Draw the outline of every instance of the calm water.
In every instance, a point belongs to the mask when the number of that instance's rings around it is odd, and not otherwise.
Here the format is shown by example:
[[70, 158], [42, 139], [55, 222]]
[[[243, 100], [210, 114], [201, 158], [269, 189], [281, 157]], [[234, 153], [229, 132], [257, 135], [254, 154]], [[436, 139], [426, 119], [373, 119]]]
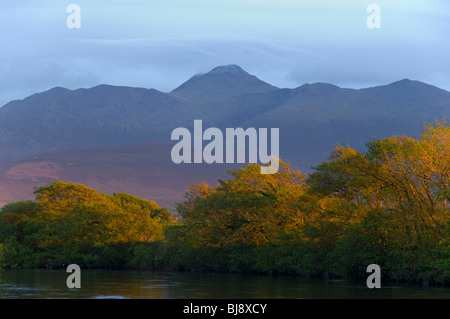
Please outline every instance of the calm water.
[[241, 299], [263, 298], [268, 299], [293, 299], [297, 298], [316, 299], [339, 298], [395, 298], [410, 299], [417, 298], [450, 299], [450, 288], [413, 286], [413, 285], [382, 283], [382, 289], [370, 289], [366, 287], [365, 280], [361, 281], [332, 280], [328, 281], [279, 276], [256, 276], [232, 274], [214, 274], [174, 272], [165, 273], [161, 272], [82, 270], [81, 275], [81, 289], [69, 289], [66, 285], [66, 280], [69, 274], [62, 270], [6, 270], [2, 273], [0, 283], [0, 298], [41, 298], [68, 298], [72, 299], [79, 298], [109, 298], [194, 299], [200, 298]]

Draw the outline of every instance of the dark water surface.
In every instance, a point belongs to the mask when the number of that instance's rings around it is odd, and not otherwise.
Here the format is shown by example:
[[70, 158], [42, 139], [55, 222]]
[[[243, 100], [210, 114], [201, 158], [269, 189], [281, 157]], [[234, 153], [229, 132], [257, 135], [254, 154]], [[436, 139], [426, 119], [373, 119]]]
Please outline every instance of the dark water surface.
[[66, 280], [69, 275], [64, 269], [58, 270], [19, 270], [3, 270], [0, 281], [0, 298], [55, 299], [65, 298], [74, 299], [128, 298], [137, 299], [217, 299], [321, 299], [338, 298], [353, 299], [357, 298], [408, 299], [450, 299], [450, 288], [432, 286], [428, 287], [395, 283], [383, 283], [380, 289], [371, 289], [367, 288], [365, 281], [332, 280], [328, 281], [284, 276], [259, 276], [232, 274], [177, 272], [118, 271], [96, 270], [81, 270], [81, 288], [69, 289], [66, 284]]

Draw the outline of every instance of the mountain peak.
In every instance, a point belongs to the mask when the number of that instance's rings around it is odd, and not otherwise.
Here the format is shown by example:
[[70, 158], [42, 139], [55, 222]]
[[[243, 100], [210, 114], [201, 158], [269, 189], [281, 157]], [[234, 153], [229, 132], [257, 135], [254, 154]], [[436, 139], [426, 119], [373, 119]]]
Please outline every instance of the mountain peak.
[[225, 65], [216, 67], [209, 72], [207, 73], [210, 74], [231, 74], [244, 73], [248, 73], [239, 66], [234, 64], [229, 64], [231, 65]]
[[448, 96], [450, 92], [447, 91], [433, 85], [422, 82], [417, 80], [413, 80], [405, 78], [406, 79], [399, 80], [386, 85], [383, 85], [365, 89], [361, 90], [385, 90], [383, 91], [389, 90], [393, 92], [406, 94], [407, 95], [412, 94], [416, 96], [418, 95], [426, 95], [443, 94]]
[[251, 76], [250, 74], [249, 74], [243, 69], [239, 66], [234, 64], [229, 64], [231, 65], [226, 65], [218, 66], [206, 73], [200, 73], [196, 74], [190, 78], [188, 82], [194, 79], [200, 78], [206, 76], [217, 76], [236, 75]]
[[206, 73], [202, 74], [198, 74], [192, 77], [174, 90], [171, 92], [184, 97], [200, 97], [205, 98], [214, 97], [236, 96], [249, 93], [257, 93], [269, 91], [277, 88], [259, 79], [255, 76], [248, 73], [238, 65], [232, 64], [228, 65], [218, 66]]
[[422, 82], [412, 80], [405, 78], [406, 79], [399, 80], [392, 83], [391, 84], [391, 85], [400, 86], [408, 86], [416, 84], [420, 84]]

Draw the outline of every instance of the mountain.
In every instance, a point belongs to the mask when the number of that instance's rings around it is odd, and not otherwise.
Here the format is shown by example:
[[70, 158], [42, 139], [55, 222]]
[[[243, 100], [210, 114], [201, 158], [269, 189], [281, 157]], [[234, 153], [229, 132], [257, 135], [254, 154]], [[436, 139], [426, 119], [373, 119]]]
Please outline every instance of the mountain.
[[223, 130], [228, 127], [280, 128], [280, 158], [306, 172], [326, 158], [337, 144], [349, 145], [363, 151], [368, 140], [396, 135], [419, 136], [424, 124], [450, 115], [450, 92], [435, 87], [422, 82], [406, 79], [383, 85], [361, 89], [348, 89], [325, 83], [305, 84], [294, 89], [278, 88], [258, 79], [234, 64], [215, 68], [204, 74], [196, 75], [168, 94], [152, 89], [101, 85], [87, 89], [70, 90], [59, 87], [9, 103], [0, 108], [0, 202], [29, 198], [32, 187], [48, 182], [53, 178], [75, 181], [106, 192], [123, 191], [151, 199], [179, 199], [197, 176], [213, 182], [224, 176], [227, 165], [173, 164], [170, 158], [171, 132], [179, 126], [192, 130], [194, 119], [203, 119], [203, 127], [217, 127]]
[[23, 100], [10, 102], [0, 109], [0, 160], [9, 159], [46, 152], [79, 148], [87, 148], [153, 141], [167, 141], [170, 136], [173, 127], [181, 126], [205, 115], [174, 96], [151, 89], [99, 85], [90, 89], [69, 90], [62, 88], [55, 88], [45, 92], [33, 95]]
[[[205, 126], [225, 127], [279, 127], [285, 158], [296, 162], [306, 168], [324, 157], [337, 142], [362, 147], [366, 141], [374, 136], [383, 137], [395, 134], [418, 135], [424, 123], [449, 115], [450, 93], [418, 81], [404, 80], [381, 86], [359, 90], [345, 89], [326, 83], [307, 84], [294, 89], [279, 89], [264, 82], [249, 74], [236, 65], [215, 68], [206, 74], [195, 76], [170, 93], [163, 93], [153, 89], [122, 87], [102, 85], [87, 89], [70, 90], [58, 87], [20, 100], [11, 102], [0, 108], [0, 161], [53, 151], [111, 146], [127, 144], [170, 141], [171, 131], [178, 127], [192, 128], [194, 119], [202, 119]], [[305, 163], [301, 158], [310, 157]]]
[[280, 89], [267, 83], [248, 73], [240, 67], [236, 65], [226, 65], [217, 67], [205, 74], [199, 74], [195, 75], [170, 93], [173, 96], [184, 99], [194, 105], [197, 110], [206, 115], [203, 120], [211, 126], [224, 127], [231, 127], [237, 123], [243, 122], [259, 114], [276, 106], [278, 102], [279, 94]]
[[[205, 102], [208, 98], [216, 100], [250, 92], [267, 92], [276, 88], [247, 73], [239, 67], [231, 65], [215, 68], [206, 74], [192, 78], [169, 94], [150, 89], [101, 85], [88, 89], [69, 90], [64, 88], [57, 87], [42, 93], [35, 94], [22, 100], [13, 101], [0, 108], [0, 161], [51, 151], [108, 146], [156, 141], [168, 141], [174, 128], [184, 126], [192, 129], [194, 119], [202, 119], [210, 125], [218, 125], [216, 107], [221, 102], [213, 103]], [[233, 118], [233, 111], [229, 114]]]
[[250, 93], [260, 93], [278, 89], [277, 88], [259, 79], [255, 76], [248, 73], [240, 67], [236, 65], [226, 65], [217, 67], [205, 74], [199, 74], [195, 75], [190, 79], [171, 92], [175, 95], [189, 98], [202, 99], [218, 99], [226, 97], [235, 96]]
[[244, 123], [243, 127], [280, 127], [280, 143], [281, 157], [299, 165], [306, 170], [306, 164], [315, 166], [319, 159], [325, 159], [333, 148], [338, 144], [345, 145], [347, 144], [364, 152], [366, 142], [375, 138], [381, 138], [397, 135], [419, 136], [425, 122], [431, 122], [437, 119], [442, 119], [450, 115], [450, 92], [435, 87], [424, 83], [405, 79], [387, 85], [364, 89], [343, 89], [333, 85], [324, 83], [307, 84], [292, 90], [288, 99], [279, 106], [252, 118]]

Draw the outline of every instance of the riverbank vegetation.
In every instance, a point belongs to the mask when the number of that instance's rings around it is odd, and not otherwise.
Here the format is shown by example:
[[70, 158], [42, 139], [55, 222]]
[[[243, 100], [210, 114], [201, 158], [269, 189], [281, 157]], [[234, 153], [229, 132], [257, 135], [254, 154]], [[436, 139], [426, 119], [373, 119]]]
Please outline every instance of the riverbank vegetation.
[[91, 268], [181, 270], [302, 275], [300, 276], [359, 278], [367, 277], [366, 268], [369, 264], [379, 264], [384, 279], [428, 283], [450, 284], [450, 125], [444, 120], [426, 125], [419, 139], [403, 136], [398, 136], [367, 142], [367, 153], [340, 146], [333, 150], [328, 160], [315, 167], [311, 174], [306, 175], [282, 162], [276, 174], [260, 174], [260, 165], [250, 164], [238, 170], [230, 171], [230, 178], [213, 187], [205, 183], [190, 186], [185, 199], [177, 208], [181, 220], [174, 220], [172, 215], [154, 202], [121, 193], [110, 195], [102, 194], [85, 186], [57, 181], [36, 190], [36, 200], [8, 204], [0, 211], [0, 252], [4, 267], [60, 267], [72, 263]]

